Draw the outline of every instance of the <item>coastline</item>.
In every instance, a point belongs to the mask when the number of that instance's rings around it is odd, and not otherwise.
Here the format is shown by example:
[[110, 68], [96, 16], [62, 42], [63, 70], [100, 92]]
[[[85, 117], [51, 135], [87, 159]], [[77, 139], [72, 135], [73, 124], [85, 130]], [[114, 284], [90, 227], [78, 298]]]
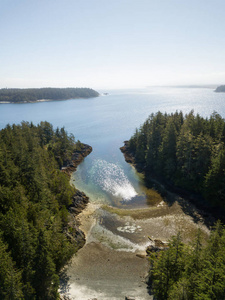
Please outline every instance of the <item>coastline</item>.
[[[168, 196], [159, 203], [144, 209], [139, 209], [123, 210], [105, 205], [97, 204], [89, 202], [84, 210], [76, 217], [79, 223], [79, 227], [85, 235], [86, 242], [71, 259], [69, 263], [65, 265], [61, 273], [60, 280], [60, 287], [59, 291], [61, 299], [84, 300], [96, 299], [113, 300], [124, 299], [129, 296], [133, 299], [140, 300], [152, 300], [153, 296], [148, 294], [147, 287], [149, 264], [146, 250], [153, 251], [166, 247], [167, 240], [175, 235], [178, 231], [182, 231], [185, 242], [191, 241], [200, 227], [205, 240], [209, 236], [209, 231], [203, 220], [194, 206], [188, 204], [185, 200], [180, 197], [173, 195], [173, 199]], [[131, 157], [127, 154], [127, 160], [132, 161]]]
[[[197, 195], [178, 187], [172, 185], [157, 178], [153, 175], [146, 179], [146, 183], [152, 186], [163, 196], [170, 198], [175, 198], [179, 197], [182, 201], [185, 201], [194, 206], [196, 210], [201, 217], [208, 228], [214, 225], [217, 219], [222, 219], [224, 218], [220, 211], [214, 209], [210, 206], [203, 202], [201, 198]], [[136, 171], [145, 175], [146, 170], [144, 164], [138, 163], [135, 160], [133, 153], [129, 151], [128, 145], [129, 141], [124, 141], [124, 146], [120, 147], [120, 149], [124, 156], [126, 162], [132, 165], [136, 170]]]
[[10, 101], [0, 101], [0, 104], [20, 104], [35, 103], [46, 102], [63, 101], [70, 100], [85, 99], [94, 98], [92, 97], [88, 97], [84, 98], [80, 97], [75, 97], [77, 98], [59, 99], [39, 99], [32, 101], [20, 101], [16, 102]]
[[61, 169], [62, 172], [68, 174], [66, 175], [71, 176], [73, 172], [75, 172], [79, 164], [83, 161], [85, 157], [89, 155], [92, 151], [93, 150], [91, 146], [87, 144], [83, 144], [82, 142], [82, 146], [81, 150], [76, 150], [73, 152], [71, 160], [66, 162], [66, 163]]
[[[69, 221], [70, 226], [75, 229], [75, 233], [73, 234], [72, 234], [66, 230], [67, 239], [68, 238], [72, 240], [75, 240], [77, 244], [77, 249], [79, 249], [83, 247], [85, 243], [86, 240], [84, 232], [80, 229], [80, 225], [81, 225], [77, 217], [77, 215], [81, 213], [85, 208], [89, 202], [89, 198], [82, 192], [76, 189], [76, 191], [72, 199], [72, 204], [70, 205], [68, 210], [70, 214]], [[73, 152], [71, 160], [66, 162], [66, 165], [61, 168], [61, 172], [65, 173], [66, 174], [70, 177], [71, 177], [72, 173], [75, 172], [78, 166], [84, 159], [84, 158], [92, 152], [92, 147], [86, 144], [82, 144], [83, 146], [81, 150], [77, 150]]]

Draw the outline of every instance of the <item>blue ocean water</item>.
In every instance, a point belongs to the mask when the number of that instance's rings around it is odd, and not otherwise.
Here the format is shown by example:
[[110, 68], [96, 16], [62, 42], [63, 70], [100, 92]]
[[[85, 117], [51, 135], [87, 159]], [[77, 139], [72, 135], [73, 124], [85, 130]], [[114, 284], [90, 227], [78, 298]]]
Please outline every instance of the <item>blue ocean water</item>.
[[0, 104], [0, 128], [4, 128], [8, 124], [19, 123], [22, 121], [31, 121], [35, 124], [45, 120], [53, 124], [54, 128], [64, 126], [68, 133], [73, 133], [76, 139], [93, 146], [93, 151], [79, 167], [74, 176], [76, 187], [87, 193], [93, 201], [108, 203], [118, 206], [123, 205], [127, 205], [128, 202], [132, 203], [132, 199], [138, 199], [140, 205], [145, 205], [144, 185], [142, 183], [142, 179], [135, 171], [132, 167], [125, 162], [122, 154], [119, 149], [123, 144], [123, 141], [129, 139], [134, 132], [136, 128], [142, 124], [150, 114], [159, 111], [169, 113], [182, 110], [184, 114], [193, 109], [195, 113], [199, 113], [202, 117], [208, 117], [215, 111], [219, 113], [222, 117], [225, 117], [225, 93], [215, 93], [213, 89], [203, 88], [173, 88], [160, 87], [152, 88], [128, 90], [111, 90], [105, 91], [109, 95], [96, 98], [86, 99], [18, 104]]

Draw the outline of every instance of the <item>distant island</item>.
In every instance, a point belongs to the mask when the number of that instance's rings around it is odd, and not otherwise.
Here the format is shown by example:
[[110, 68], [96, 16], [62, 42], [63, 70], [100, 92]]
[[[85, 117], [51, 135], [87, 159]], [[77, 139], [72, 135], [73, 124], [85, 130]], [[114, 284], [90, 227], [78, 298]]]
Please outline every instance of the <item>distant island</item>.
[[49, 100], [63, 100], [83, 98], [87, 98], [98, 97], [99, 93], [93, 89], [87, 88], [35, 88], [21, 89], [13, 88], [7, 89], [9, 88], [0, 89], [0, 103], [23, 103], [40, 101]]
[[218, 86], [215, 91], [216, 92], [225, 92], [225, 85], [220, 85], [222, 86]]

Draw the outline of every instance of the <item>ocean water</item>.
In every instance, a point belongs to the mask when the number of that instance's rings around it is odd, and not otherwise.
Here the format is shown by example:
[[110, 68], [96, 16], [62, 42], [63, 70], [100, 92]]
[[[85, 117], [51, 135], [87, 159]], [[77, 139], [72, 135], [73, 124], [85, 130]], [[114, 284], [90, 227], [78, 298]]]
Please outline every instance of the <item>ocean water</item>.
[[134, 132], [136, 128], [142, 124], [150, 114], [158, 111], [170, 113], [177, 111], [189, 112], [193, 109], [195, 113], [208, 117], [215, 111], [219, 113], [222, 117], [225, 117], [225, 93], [215, 93], [213, 89], [203, 88], [148, 88], [144, 89], [103, 91], [109, 93], [108, 95], [84, 100], [80, 99], [61, 101], [46, 102], [19, 104], [0, 104], [0, 128], [4, 128], [8, 124], [19, 123], [22, 121], [31, 121], [35, 124], [45, 120], [53, 124], [54, 128], [64, 126], [68, 133], [73, 133], [77, 139], [92, 146], [93, 151], [84, 161], [79, 167], [73, 178], [75, 182], [76, 187], [85, 192], [94, 202], [110, 204], [116, 206], [126, 205], [129, 203], [142, 206], [146, 205], [144, 190], [142, 179], [129, 164], [125, 162], [122, 154], [119, 149], [123, 145], [123, 141], [129, 139]]

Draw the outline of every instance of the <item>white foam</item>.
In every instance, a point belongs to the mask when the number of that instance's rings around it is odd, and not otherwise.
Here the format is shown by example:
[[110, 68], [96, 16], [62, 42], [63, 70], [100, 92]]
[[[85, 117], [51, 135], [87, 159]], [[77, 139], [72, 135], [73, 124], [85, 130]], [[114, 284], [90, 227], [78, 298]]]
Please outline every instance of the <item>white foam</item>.
[[137, 193], [119, 165], [112, 163], [108, 163], [107, 161], [98, 159], [94, 162], [91, 173], [94, 182], [98, 185], [105, 191], [117, 197], [121, 197], [123, 200], [128, 201], [130, 200], [137, 195]]

